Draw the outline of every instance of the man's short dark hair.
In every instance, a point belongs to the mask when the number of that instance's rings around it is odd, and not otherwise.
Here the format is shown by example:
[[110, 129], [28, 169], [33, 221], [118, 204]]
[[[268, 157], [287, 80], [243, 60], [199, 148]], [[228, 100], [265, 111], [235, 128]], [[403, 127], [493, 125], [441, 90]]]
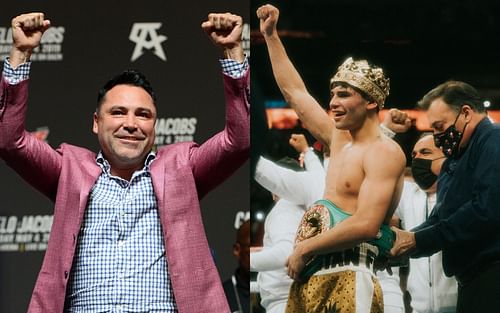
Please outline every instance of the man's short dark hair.
[[140, 87], [146, 91], [152, 98], [155, 105], [156, 103], [156, 95], [150, 83], [142, 73], [137, 70], [129, 69], [117, 75], [111, 79], [99, 90], [97, 98], [97, 107], [96, 111], [98, 113], [106, 94], [109, 90], [118, 85], [128, 85]]
[[458, 113], [463, 105], [469, 105], [474, 111], [482, 113], [486, 111], [484, 107], [478, 92], [473, 86], [461, 81], [448, 81], [441, 84], [430, 91], [418, 102], [418, 106], [426, 111], [432, 102], [437, 99], [440, 98], [453, 110]]

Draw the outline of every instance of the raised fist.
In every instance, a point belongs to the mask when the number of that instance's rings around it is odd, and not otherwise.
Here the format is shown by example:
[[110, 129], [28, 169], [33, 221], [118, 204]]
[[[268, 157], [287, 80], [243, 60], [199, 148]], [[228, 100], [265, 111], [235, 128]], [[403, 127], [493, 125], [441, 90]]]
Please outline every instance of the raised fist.
[[13, 18], [11, 23], [13, 43], [9, 59], [10, 65], [14, 68], [23, 63], [28, 61], [34, 48], [35, 48], [39, 45], [43, 34], [50, 26], [50, 21], [44, 19], [44, 13], [26, 13]]
[[219, 46], [226, 49], [231, 49], [236, 47], [240, 45], [241, 41], [242, 30], [243, 22], [240, 16], [229, 13], [210, 13], [207, 20], [200, 25], [214, 43]]
[[271, 5], [267, 4], [258, 8], [256, 13], [258, 18], [260, 19], [260, 30], [263, 36], [266, 37], [273, 35], [276, 31], [276, 26], [278, 21], [279, 15], [279, 10], [275, 7]]
[[411, 120], [408, 115], [408, 114], [395, 108], [391, 108], [386, 114], [382, 123], [384, 126], [396, 133], [403, 133], [407, 131], [411, 126]]
[[21, 51], [31, 51], [40, 44], [40, 41], [43, 34], [50, 26], [50, 21], [44, 19], [44, 13], [26, 13], [18, 16], [12, 19], [12, 23], [11, 24], [12, 28], [13, 46], [17, 49]]
[[309, 146], [305, 137], [303, 134], [292, 134], [290, 140], [289, 139], [289, 143], [297, 152], [301, 153], [305, 153], [309, 147]]

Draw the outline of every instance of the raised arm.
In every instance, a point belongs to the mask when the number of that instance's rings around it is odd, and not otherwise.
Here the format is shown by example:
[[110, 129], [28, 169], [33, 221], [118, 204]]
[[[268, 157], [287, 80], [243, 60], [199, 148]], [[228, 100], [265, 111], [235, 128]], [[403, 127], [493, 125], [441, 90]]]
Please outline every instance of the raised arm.
[[320, 197], [324, 189], [324, 174], [320, 174], [308, 171], [302, 172], [295, 171], [280, 166], [262, 157], [260, 157], [256, 167], [255, 180], [266, 189], [284, 199], [296, 204], [309, 206]]
[[208, 20], [202, 23], [202, 27], [214, 44], [222, 49], [225, 58], [222, 62], [224, 75], [224, 87], [226, 103], [225, 128], [200, 146], [194, 146], [190, 153], [190, 158], [200, 198], [201, 197], [228, 177], [248, 159], [249, 155], [249, 74], [248, 63], [242, 48], [241, 41], [242, 27], [243, 23], [241, 17], [230, 13], [212, 13], [208, 15]]
[[325, 170], [319, 159], [309, 146], [307, 140], [303, 134], [292, 134], [289, 140], [289, 144], [300, 154], [299, 161], [301, 166], [305, 168], [308, 172], [314, 172], [320, 174], [325, 175]]
[[302, 79], [290, 60], [280, 39], [276, 27], [278, 20], [279, 12], [277, 8], [271, 5], [263, 5], [257, 11], [257, 15], [260, 20], [260, 30], [266, 42], [274, 76], [277, 83], [285, 99], [297, 113], [300, 119], [306, 124], [309, 131], [319, 140], [328, 145], [330, 144], [333, 127], [332, 121], [314, 98], [308, 92]]
[[43, 13], [29, 13], [17, 16], [12, 21], [12, 29], [13, 43], [9, 60], [5, 62], [0, 87], [0, 157], [21, 176], [33, 186], [51, 199], [55, 198], [61, 159], [60, 155], [45, 142], [36, 138], [25, 130], [25, 120], [27, 111], [29, 59], [34, 48], [39, 45], [43, 32], [50, 26], [50, 22], [44, 19]]

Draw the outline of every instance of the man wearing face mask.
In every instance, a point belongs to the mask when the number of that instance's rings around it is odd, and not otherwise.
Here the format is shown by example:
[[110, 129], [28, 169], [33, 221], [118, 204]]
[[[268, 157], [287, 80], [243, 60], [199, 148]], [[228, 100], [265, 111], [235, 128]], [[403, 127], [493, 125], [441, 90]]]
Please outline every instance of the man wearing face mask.
[[500, 125], [492, 124], [488, 118], [477, 90], [467, 83], [456, 81], [449, 81], [440, 85], [425, 95], [418, 105], [427, 111], [427, 116], [434, 133], [435, 143], [448, 158], [444, 163], [438, 179], [437, 203], [427, 221], [415, 228], [411, 232], [394, 229], [397, 234], [397, 239], [391, 251], [391, 255], [400, 255], [409, 254], [413, 257], [429, 256], [442, 250], [444, 271], [447, 276], [455, 276], [459, 285], [458, 290], [457, 313], [484, 312], [497, 312], [500, 305], [500, 231], [500, 185], [498, 180], [500, 175]]
[[[402, 196], [396, 213], [401, 219], [401, 224], [404, 229], [411, 229], [426, 221], [436, 202], [437, 175], [440, 173], [445, 157], [442, 151], [434, 145], [433, 135], [424, 134], [416, 143], [412, 152], [412, 175], [416, 183], [405, 181]], [[457, 283], [455, 279], [446, 277], [443, 272], [441, 251], [429, 257], [410, 259], [410, 270], [407, 285], [407, 289], [411, 296], [411, 307], [414, 313], [450, 313], [455, 311], [457, 296]]]

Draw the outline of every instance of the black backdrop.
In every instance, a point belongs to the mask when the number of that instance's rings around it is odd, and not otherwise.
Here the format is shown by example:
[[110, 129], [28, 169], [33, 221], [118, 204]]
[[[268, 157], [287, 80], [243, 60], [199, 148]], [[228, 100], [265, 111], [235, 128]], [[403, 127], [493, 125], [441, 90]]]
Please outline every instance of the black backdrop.
[[[12, 17], [25, 12], [37, 11], [44, 12], [54, 25], [44, 36], [39, 52], [33, 56], [27, 128], [46, 140], [54, 147], [66, 142], [98, 150], [98, 143], [91, 131], [93, 113], [98, 88], [112, 76], [128, 68], [140, 69], [149, 78], [158, 95], [158, 110], [157, 141], [159, 145], [192, 139], [200, 143], [222, 128], [224, 121], [223, 87], [218, 59], [221, 53], [207, 38], [200, 26], [209, 12], [232, 12], [243, 16], [245, 21], [249, 20], [249, 1], [212, 0], [208, 1], [71, 1], [53, 0], [44, 2], [31, 0], [3, 2], [0, 12], [0, 54], [2, 61], [10, 49], [11, 39], [9, 27]], [[0, 160], [0, 313], [25, 312], [42, 261], [51, 223], [53, 204], [19, 178]], [[236, 228], [243, 219], [248, 217], [248, 164], [203, 200], [202, 205], [207, 234], [222, 279], [228, 278], [236, 266], [232, 251]], [[244, 43], [249, 49], [249, 27], [244, 28]], [[132, 32], [134, 24], [138, 32]], [[133, 61], [134, 50], [138, 51]]]

